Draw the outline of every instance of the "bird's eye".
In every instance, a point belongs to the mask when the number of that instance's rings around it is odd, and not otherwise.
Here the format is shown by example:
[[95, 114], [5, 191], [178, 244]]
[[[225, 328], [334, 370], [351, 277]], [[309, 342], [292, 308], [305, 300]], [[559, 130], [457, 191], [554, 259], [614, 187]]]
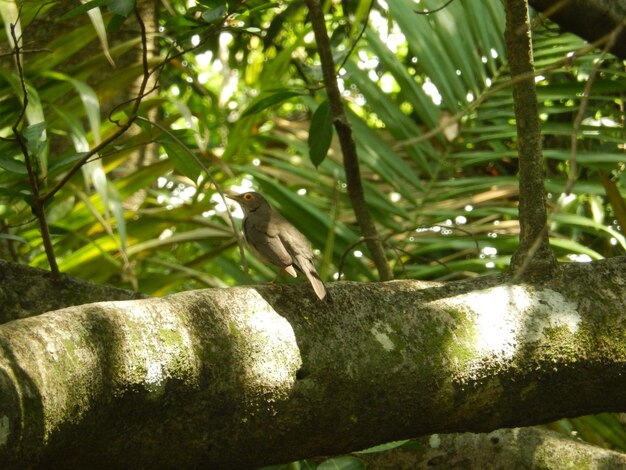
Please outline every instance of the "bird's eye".
[[254, 198], [253, 197], [252, 194], [248, 193], [246, 193], [245, 195], [244, 193], [243, 199], [247, 201], [249, 201]]

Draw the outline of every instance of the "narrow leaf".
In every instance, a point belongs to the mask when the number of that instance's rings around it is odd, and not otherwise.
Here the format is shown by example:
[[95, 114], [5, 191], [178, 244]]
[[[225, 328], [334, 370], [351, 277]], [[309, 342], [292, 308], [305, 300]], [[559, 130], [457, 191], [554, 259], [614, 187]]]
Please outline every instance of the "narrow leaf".
[[309, 156], [313, 164], [317, 167], [322, 163], [326, 156], [331, 142], [333, 133], [329, 102], [325, 99], [318, 107], [312, 116], [308, 139], [309, 152]]
[[25, 164], [22, 162], [5, 155], [0, 155], [0, 167], [10, 172], [23, 175], [27, 174], [27, 170]]
[[277, 93], [270, 95], [258, 100], [242, 113], [242, 118], [259, 112], [267, 108], [282, 102], [290, 98], [304, 94], [304, 91], [282, 91]]
[[26, 244], [28, 244], [28, 240], [22, 237], [10, 234], [2, 233], [0, 233], [0, 239], [2, 239], [14, 241]]
[[183, 147], [177, 142], [168, 136], [164, 136], [163, 138], [159, 139], [161, 144], [175, 168], [182, 174], [186, 176], [196, 183], [201, 170], [189, 150]]
[[102, 15], [100, 8], [91, 9], [87, 12], [93, 26], [98, 36], [104, 54], [111, 66], [115, 67], [115, 63], [110, 53], [106, 28]]
[[113, 16], [107, 25], [107, 31], [112, 32], [118, 32], [126, 19], [126, 17], [121, 15], [113, 15]]
[[108, 0], [92, 0], [81, 5], [68, 11], [68, 12], [61, 16], [60, 20], [66, 20], [79, 15], [93, 9], [107, 4]]
[[107, 3], [108, 9], [110, 12], [125, 18], [132, 12], [135, 7], [135, 0], [109, 0]]

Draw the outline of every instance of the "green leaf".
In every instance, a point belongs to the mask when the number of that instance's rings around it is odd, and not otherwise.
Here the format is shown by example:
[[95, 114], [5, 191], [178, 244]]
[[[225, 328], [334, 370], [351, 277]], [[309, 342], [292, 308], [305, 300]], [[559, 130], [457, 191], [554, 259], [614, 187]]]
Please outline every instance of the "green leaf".
[[37, 156], [42, 150], [45, 146], [46, 142], [46, 124], [44, 120], [35, 124], [29, 126], [22, 132], [27, 141], [27, 146], [29, 151], [32, 156]]
[[135, 0], [109, 0], [107, 4], [108, 8], [110, 12], [125, 18], [132, 12], [136, 4]]
[[115, 67], [115, 63], [111, 55], [109, 47], [107, 34], [106, 30], [106, 26], [103, 19], [101, 10], [99, 8], [95, 9], [92, 9], [87, 12], [95, 31], [98, 36], [104, 54], [111, 66]]
[[[59, 80], [69, 82], [75, 89], [79, 95], [84, 107], [92, 133], [95, 145], [100, 142], [100, 128], [101, 124], [100, 115], [100, 106], [98, 97], [93, 88], [83, 81], [71, 77], [65, 74], [52, 71], [41, 74]], [[66, 121], [76, 120], [75, 116], [63, 116]], [[64, 114], [61, 108], [56, 107], [55, 111], [60, 114]], [[74, 130], [78, 126], [72, 126]], [[76, 150], [85, 150], [81, 149]]]
[[365, 470], [366, 466], [364, 462], [354, 457], [348, 456], [342, 456], [338, 457], [332, 458], [321, 463], [317, 468], [319, 470]]
[[250, 115], [255, 114], [267, 108], [282, 102], [286, 100], [295, 96], [300, 96], [305, 94], [304, 90], [302, 91], [280, 91], [271, 95], [265, 97], [258, 100], [249, 107], [243, 112], [241, 117], [245, 117]]
[[25, 164], [22, 162], [5, 155], [0, 155], [0, 168], [2, 168], [13, 173], [19, 174], [23, 174], [23, 175], [27, 174], [27, 170]]
[[71, 166], [76, 162], [83, 158], [88, 152], [79, 152], [74, 154], [59, 161], [51, 165], [48, 170], [50, 175], [54, 175], [63, 171], [67, 169]]
[[216, 8], [209, 10], [202, 13], [202, 19], [207, 22], [210, 23], [223, 20], [227, 14], [227, 8], [223, 5], [221, 5]]
[[166, 135], [159, 139], [159, 141], [164, 149], [175, 168], [182, 174], [196, 182], [200, 174], [201, 169], [194, 158], [190, 150], [174, 139], [167, 135]]
[[249, 14], [266, 10], [272, 8], [276, 8], [280, 6], [280, 4], [276, 2], [268, 2], [255, 7], [250, 9], [247, 13]]
[[411, 441], [408, 440], [398, 440], [368, 448], [361, 451], [355, 452], [358, 454], [363, 454], [381, 452], [390, 450], [394, 448], [402, 446]]
[[326, 156], [332, 140], [333, 130], [329, 102], [325, 99], [318, 107], [313, 114], [310, 127], [308, 139], [309, 152], [309, 156], [313, 164], [317, 167], [322, 163]]
[[61, 16], [60, 20], [66, 20], [74, 17], [93, 9], [107, 4], [108, 0], [92, 0], [68, 11], [67, 13]]
[[107, 31], [112, 32], [118, 32], [126, 19], [126, 17], [121, 15], [114, 15], [109, 22], [107, 26]]
[[28, 244], [28, 240], [25, 239], [25, 238], [10, 234], [2, 233], [0, 233], [0, 239], [2, 239], [14, 241], [26, 244]]

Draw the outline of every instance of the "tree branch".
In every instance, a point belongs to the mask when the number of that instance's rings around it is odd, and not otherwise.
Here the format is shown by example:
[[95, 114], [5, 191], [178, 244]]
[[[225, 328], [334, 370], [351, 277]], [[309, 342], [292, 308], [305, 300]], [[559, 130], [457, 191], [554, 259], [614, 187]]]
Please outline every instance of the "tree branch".
[[533, 427], [529, 428], [502, 429], [489, 433], [474, 434], [472, 433], [437, 435], [417, 439], [414, 445], [409, 448], [401, 447], [385, 452], [360, 454], [355, 455], [369, 467], [380, 470], [451, 469], [547, 469], [582, 468], [623, 469], [626, 465], [626, 455], [570, 438], [555, 432]]
[[518, 141], [520, 193], [519, 204], [520, 234], [520, 246], [512, 258], [511, 266], [515, 276], [528, 276], [549, 274], [556, 269], [556, 259], [549, 245], [546, 210], [544, 182], [544, 169], [541, 142], [541, 134], [535, 85], [532, 75], [534, 71], [531, 36], [527, 0], [505, 0], [506, 20], [505, 40], [511, 77], [527, 75], [526, 79], [515, 82], [513, 86], [513, 93]]
[[332, 117], [334, 126], [337, 132], [342, 152], [348, 192], [356, 218], [379, 275], [380, 280], [391, 280], [393, 276], [386, 258], [383, 245], [369, 211], [364, 195], [357, 152], [351, 129], [338, 86], [335, 71], [335, 67], [325, 22], [319, 0], [304, 0], [309, 10], [311, 22], [315, 36]]
[[13, 134], [23, 156], [28, 176], [33, 198], [31, 204], [31, 209], [34, 215], [38, 219], [43, 244], [51, 272], [56, 278], [59, 274], [59, 270], [54, 251], [45, 211], [45, 198], [41, 197], [38, 165], [36, 168], [31, 159], [31, 155], [21, 129], [23, 121], [25, 117], [29, 103], [28, 93], [22, 60], [21, 43], [21, 38], [17, 38], [16, 29], [19, 19], [19, 14], [15, 23], [10, 24], [10, 31], [13, 44], [14, 57], [22, 93], [22, 106], [17, 118], [12, 127]]
[[616, 39], [610, 47], [610, 51], [622, 60], [626, 60], [626, 32], [623, 28], [626, 24], [626, 0], [529, 0], [530, 5], [558, 24], [564, 29], [578, 35], [589, 42], [593, 42], [604, 36], [608, 30], [619, 28], [620, 30]]
[[558, 418], [625, 409], [626, 403], [626, 325], [626, 258], [564, 265], [559, 275], [538, 285], [506, 283], [504, 275], [447, 284], [404, 281], [389, 283], [336, 283], [330, 286], [335, 301], [331, 306], [318, 303], [307, 285], [271, 285], [186, 292], [166, 298], [84, 305], [0, 325], [0, 467], [31, 467], [43, 462], [49, 467], [80, 468], [103, 462], [110, 467], [143, 468], [247, 468], [312, 456], [344, 453], [384, 442], [440, 432], [483, 431], [548, 422]]
[[107, 300], [110, 301], [146, 298], [145, 294], [92, 283], [76, 278], [61, 274], [59, 278], [53, 278], [48, 272], [27, 266], [0, 260], [0, 283], [2, 287], [2, 300], [0, 304], [0, 324], [14, 320], [38, 315], [45, 312], [56, 310], [71, 306]]

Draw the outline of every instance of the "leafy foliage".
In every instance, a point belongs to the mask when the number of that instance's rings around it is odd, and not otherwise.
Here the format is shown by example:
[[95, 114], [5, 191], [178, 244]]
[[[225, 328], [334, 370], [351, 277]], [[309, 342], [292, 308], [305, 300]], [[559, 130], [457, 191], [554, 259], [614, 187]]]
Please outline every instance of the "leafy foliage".
[[[0, 257], [46, 268], [45, 247], [32, 209], [35, 196], [28, 163], [44, 196], [63, 183], [45, 205], [55, 256], [61, 271], [102, 283], [109, 283], [157, 295], [205, 286], [216, 287], [269, 280], [274, 272], [248, 254], [249, 274], [243, 270], [232, 221], [216, 188], [257, 188], [310, 239], [320, 253], [322, 277], [331, 279], [375, 280], [374, 270], [355, 223], [346, 192], [345, 176], [320, 82], [321, 74], [306, 10], [301, 2], [171, 1], [158, 11], [139, 6], [155, 50], [143, 57], [138, 25], [133, 15], [135, 1], [90, 1], [72, 10], [65, 2], [0, 2], [4, 33], [0, 35], [3, 66], [0, 70]], [[396, 277], [449, 280], [505, 270], [517, 242], [516, 132], [503, 40], [503, 12], [500, 0], [457, 1], [433, 15], [414, 11], [436, 6], [434, 1], [389, 0], [385, 2], [350, 1], [328, 4], [327, 19], [340, 81], [357, 145], [368, 204], [384, 238]], [[624, 64], [544, 22], [535, 25], [534, 44], [546, 166], [551, 243], [561, 261], [582, 261], [624, 254], [626, 247], [618, 201], [624, 197]], [[131, 118], [141, 79], [158, 77], [159, 93], [143, 95], [132, 128], [93, 154], [81, 172], [64, 181], [66, 173]], [[22, 73], [15, 65], [15, 43], [21, 46]], [[14, 129], [26, 142], [26, 153], [18, 144]], [[145, 77], [144, 58], [152, 75]]]

